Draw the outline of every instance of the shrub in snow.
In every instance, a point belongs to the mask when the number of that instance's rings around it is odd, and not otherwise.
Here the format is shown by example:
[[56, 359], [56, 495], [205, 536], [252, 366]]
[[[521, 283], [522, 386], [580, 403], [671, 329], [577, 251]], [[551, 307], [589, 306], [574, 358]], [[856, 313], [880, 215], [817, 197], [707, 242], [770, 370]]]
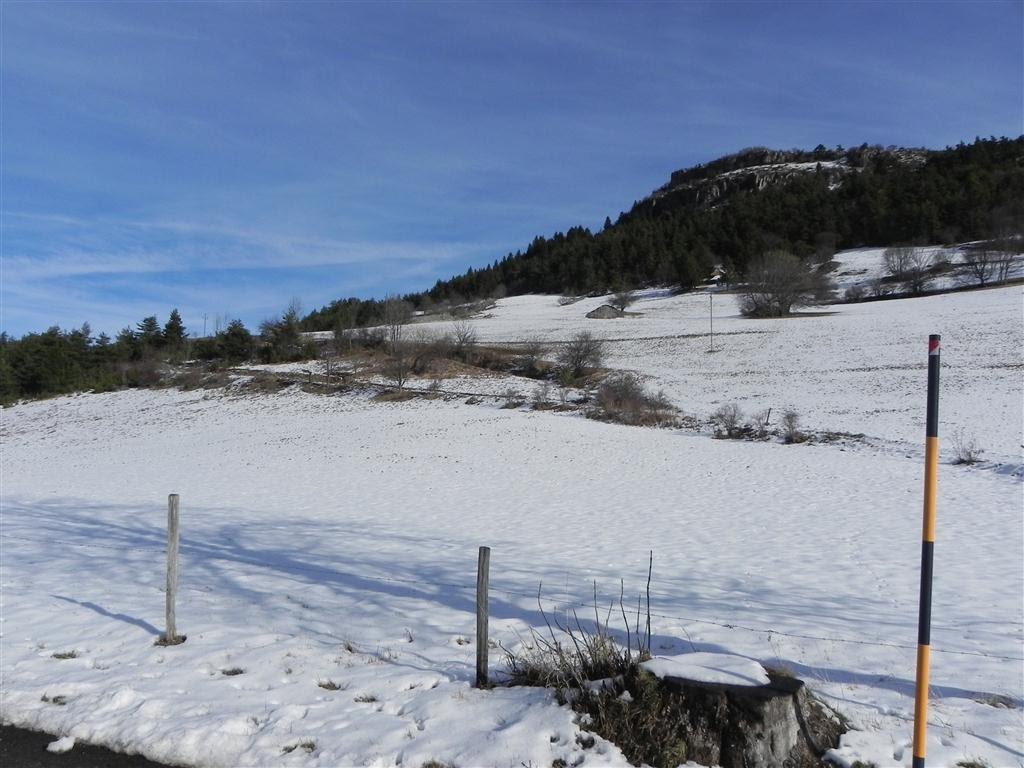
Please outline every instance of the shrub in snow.
[[771, 414], [771, 408], [754, 415], [751, 421], [746, 426], [745, 431], [747, 435], [755, 439], [766, 439], [770, 433], [768, 428]]
[[549, 382], [543, 380], [535, 389], [532, 396], [532, 407], [536, 410], [542, 410], [551, 408], [552, 404], [550, 398], [550, 394], [551, 386]]
[[670, 425], [675, 422], [675, 410], [662, 392], [652, 396], [644, 387], [637, 375], [629, 373], [621, 373], [608, 378], [598, 388], [596, 397], [597, 407], [589, 414], [594, 417], [631, 425], [654, 426]]
[[541, 597], [541, 588], [538, 588], [538, 608], [547, 626], [547, 637], [532, 630], [530, 638], [514, 651], [504, 647], [506, 667], [514, 683], [555, 688], [560, 699], [566, 701], [573, 697], [567, 695], [568, 690], [583, 693], [593, 688], [592, 682], [620, 676], [636, 670], [641, 662], [650, 659], [650, 579], [653, 562], [653, 552], [648, 573], [646, 622], [641, 626], [640, 596], [638, 594], [635, 615], [628, 615], [624, 600], [624, 589], [621, 581], [618, 611], [623, 620], [626, 639], [625, 646], [615, 640], [610, 629], [613, 602], [609, 604], [603, 623], [599, 612], [596, 582], [594, 586], [594, 611], [592, 628], [584, 626], [574, 608], [563, 626], [556, 617], [548, 619]]
[[538, 337], [533, 337], [525, 341], [522, 345], [518, 361], [518, 365], [522, 374], [529, 377], [538, 377], [545, 374], [549, 366], [543, 359], [546, 349], [544, 341]]
[[451, 355], [452, 342], [450, 337], [421, 333], [414, 339], [407, 342], [408, 348], [408, 353], [411, 357], [411, 372], [418, 375], [430, 372], [437, 361], [447, 358]]
[[738, 438], [743, 436], [742, 420], [743, 416], [741, 409], [734, 403], [722, 406], [713, 413], [710, 420], [714, 428], [715, 438]]
[[845, 290], [844, 297], [847, 301], [858, 301], [864, 298], [868, 292], [866, 290], [862, 285], [856, 284], [850, 286]]
[[502, 396], [504, 401], [500, 408], [507, 409], [515, 409], [521, 407], [524, 403], [524, 399], [514, 388], [510, 387], [504, 391]]
[[383, 367], [383, 374], [391, 380], [398, 389], [403, 389], [412, 371], [415, 358], [415, 349], [413, 344], [408, 340], [400, 338], [392, 344], [388, 343], [389, 356]]
[[466, 321], [459, 321], [454, 324], [451, 336], [452, 356], [467, 363], [472, 363], [477, 343], [477, 334], [475, 329], [472, 324]]
[[781, 426], [783, 441], [787, 444], [791, 444], [805, 442], [807, 438], [804, 434], [799, 431], [799, 416], [794, 410], [788, 410], [783, 415], [781, 421]]
[[964, 464], [971, 465], [980, 461], [983, 450], [978, 444], [974, 436], [968, 436], [963, 428], [955, 430], [952, 441], [954, 456], [954, 464]]
[[558, 352], [558, 362], [564, 372], [568, 373], [574, 381], [578, 381], [586, 373], [601, 366], [604, 358], [605, 346], [603, 341], [594, 337], [590, 332], [585, 331], [579, 333], [563, 346]]

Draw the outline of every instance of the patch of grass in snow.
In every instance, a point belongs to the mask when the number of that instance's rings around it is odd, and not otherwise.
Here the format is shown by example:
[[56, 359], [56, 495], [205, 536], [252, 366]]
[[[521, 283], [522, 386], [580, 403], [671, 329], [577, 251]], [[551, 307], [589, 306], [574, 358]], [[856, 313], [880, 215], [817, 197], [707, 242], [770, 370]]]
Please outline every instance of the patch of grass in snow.
[[371, 694], [361, 694], [355, 697], [354, 701], [358, 703], [374, 703], [378, 701], [378, 699], [375, 695]]
[[166, 635], [160, 635], [154, 642], [155, 646], [165, 647], [183, 644], [187, 639], [187, 635], [178, 635], [173, 638], [167, 638]]
[[235, 676], [243, 674], [245, 670], [239, 667], [233, 667], [220, 670], [223, 676]]
[[1010, 709], [1021, 707], [1021, 702], [1009, 696], [998, 694], [991, 694], [977, 699], [978, 702], [995, 708]]
[[381, 664], [393, 662], [398, 659], [398, 653], [389, 647], [384, 647], [378, 649], [375, 655], [370, 658], [367, 663], [372, 664]]
[[346, 690], [349, 686], [348, 682], [340, 684], [329, 679], [327, 680], [318, 680], [317, 684], [320, 688], [331, 691]]
[[376, 395], [372, 399], [373, 402], [385, 403], [396, 402], [404, 402], [418, 397], [418, 393], [409, 390], [401, 389], [399, 390], [387, 390]]
[[58, 706], [62, 706], [66, 705], [68, 701], [68, 697], [64, 695], [56, 695], [51, 697], [46, 694], [42, 694], [41, 701], [45, 703], [51, 703]]
[[52, 658], [56, 659], [61, 660], [73, 659], [78, 657], [78, 653], [74, 650], [58, 652], [52, 653]]
[[311, 741], [305, 741], [296, 744], [288, 745], [282, 748], [282, 753], [288, 754], [300, 748], [308, 753], [312, 753], [316, 748], [315, 742]]

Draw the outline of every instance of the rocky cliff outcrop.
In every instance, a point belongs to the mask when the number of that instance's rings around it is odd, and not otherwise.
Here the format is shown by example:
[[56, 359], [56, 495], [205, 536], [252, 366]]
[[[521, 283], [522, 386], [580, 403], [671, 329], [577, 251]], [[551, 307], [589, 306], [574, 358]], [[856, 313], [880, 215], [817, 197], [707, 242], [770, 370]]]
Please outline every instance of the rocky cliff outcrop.
[[729, 171], [707, 178], [676, 183], [671, 182], [655, 191], [649, 198], [653, 205], [670, 197], [675, 204], [712, 205], [736, 193], [746, 191], [757, 192], [769, 186], [785, 183], [797, 176], [812, 174], [823, 175], [830, 187], [837, 186], [848, 173], [855, 171], [843, 160], [767, 163]]
[[845, 177], [860, 170], [868, 164], [882, 159], [894, 165], [919, 165], [925, 161], [925, 152], [921, 150], [864, 146], [847, 150], [828, 150], [820, 146], [812, 152], [793, 150], [776, 150], [764, 148], [752, 148], [720, 159], [706, 165], [674, 172], [668, 183], [656, 190], [642, 202], [652, 206], [667, 203], [677, 206], [713, 206], [740, 192], [758, 192], [770, 186], [781, 185], [799, 176], [812, 175], [823, 176], [829, 187], [834, 188], [840, 185]]

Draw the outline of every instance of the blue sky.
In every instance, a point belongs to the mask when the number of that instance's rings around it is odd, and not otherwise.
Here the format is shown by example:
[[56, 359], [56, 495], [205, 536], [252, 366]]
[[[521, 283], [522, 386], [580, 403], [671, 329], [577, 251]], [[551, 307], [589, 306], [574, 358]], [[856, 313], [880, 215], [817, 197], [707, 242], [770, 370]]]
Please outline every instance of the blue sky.
[[532, 238], [581, 224], [594, 229], [667, 180], [671, 172], [754, 144], [781, 147], [871, 143], [939, 147], [988, 135], [1018, 136], [1024, 128], [1024, 2], [624, 3], [19, 3], [0, 4], [2, 171], [2, 329], [14, 334], [89, 321], [95, 332], [116, 330], [177, 306], [193, 334], [212, 329], [217, 317], [239, 317], [252, 328], [298, 298], [307, 312], [336, 298], [413, 291], [526, 246]]

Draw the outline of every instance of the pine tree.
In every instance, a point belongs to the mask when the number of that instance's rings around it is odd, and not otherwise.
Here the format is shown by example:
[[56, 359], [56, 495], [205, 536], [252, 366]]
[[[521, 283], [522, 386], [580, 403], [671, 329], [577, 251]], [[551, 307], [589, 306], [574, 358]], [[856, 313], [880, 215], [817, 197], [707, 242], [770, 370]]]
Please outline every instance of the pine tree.
[[161, 330], [155, 315], [144, 318], [137, 326], [137, 335], [138, 341], [143, 350], [150, 350], [159, 348], [162, 344], [163, 340]]
[[175, 308], [171, 312], [168, 320], [163, 329], [163, 339], [166, 346], [173, 351], [177, 351], [182, 348], [187, 337], [187, 333], [182, 321], [179, 311]]
[[218, 340], [221, 353], [228, 362], [243, 362], [251, 357], [253, 349], [253, 337], [241, 321], [236, 319], [229, 322], [227, 328], [221, 334]]
[[131, 327], [124, 327], [117, 335], [115, 342], [116, 357], [121, 360], [137, 360], [142, 356], [143, 348], [139, 335]]

